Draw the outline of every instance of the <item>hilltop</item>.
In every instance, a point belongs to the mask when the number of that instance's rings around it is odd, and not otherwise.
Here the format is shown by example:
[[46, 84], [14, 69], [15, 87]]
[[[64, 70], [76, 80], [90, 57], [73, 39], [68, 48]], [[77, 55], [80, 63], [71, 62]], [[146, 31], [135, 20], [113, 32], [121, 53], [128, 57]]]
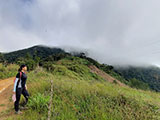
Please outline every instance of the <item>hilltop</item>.
[[54, 47], [50, 47], [42, 45], [38, 45], [28, 48], [24, 49], [11, 52], [7, 53], [1, 53], [4, 55], [4, 59], [8, 61], [7, 62], [11, 63], [12, 62], [16, 61], [18, 57], [19, 58], [27, 56], [26, 55], [26, 53], [32, 56], [32, 57], [36, 56], [41, 58], [45, 58], [49, 56], [50, 55], [61, 53], [65, 53], [65, 51], [63, 49]]

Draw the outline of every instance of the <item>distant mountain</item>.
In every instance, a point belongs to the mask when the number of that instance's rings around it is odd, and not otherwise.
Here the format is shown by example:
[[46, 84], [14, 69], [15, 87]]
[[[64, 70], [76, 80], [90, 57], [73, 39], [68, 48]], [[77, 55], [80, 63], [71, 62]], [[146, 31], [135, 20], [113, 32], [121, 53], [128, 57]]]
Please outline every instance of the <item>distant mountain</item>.
[[128, 67], [116, 67], [114, 68], [116, 72], [120, 74], [122, 76], [127, 80], [135, 78], [143, 82], [148, 84], [151, 89], [156, 91], [160, 92], [160, 68], [155, 66], [145, 67], [140, 67], [130, 66]]
[[25, 49], [15, 51], [7, 53], [4, 53], [4, 57], [6, 61], [10, 63], [15, 61], [17, 58], [21, 57], [25, 57], [27, 53], [28, 54], [31, 55], [33, 58], [33, 56], [37, 56], [41, 58], [44, 58], [49, 56], [50, 55], [61, 53], [65, 53], [65, 51], [60, 48], [54, 48], [41, 45], [36, 45], [38, 46], [35, 46]]

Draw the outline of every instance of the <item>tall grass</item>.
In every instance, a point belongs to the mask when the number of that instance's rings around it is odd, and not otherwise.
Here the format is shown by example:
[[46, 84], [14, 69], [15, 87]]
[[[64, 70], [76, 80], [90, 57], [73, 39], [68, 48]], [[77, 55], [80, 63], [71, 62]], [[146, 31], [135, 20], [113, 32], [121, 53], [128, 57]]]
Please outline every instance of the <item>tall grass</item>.
[[[61, 76], [54, 81], [54, 86], [53, 107], [53, 114], [52, 118], [58, 120], [66, 119], [62, 116], [68, 116], [67, 119], [77, 119], [98, 120], [152, 120], [158, 120], [160, 115], [160, 113], [158, 110], [160, 106], [159, 107], [160, 100], [158, 99], [159, 95], [155, 93], [152, 95], [148, 92], [141, 91], [132, 89], [132, 88], [123, 88], [117, 85], [112, 84], [107, 82], [103, 83], [102, 82], [94, 81], [94, 83], [91, 83], [87, 81], [75, 81], [63, 76]], [[134, 95], [129, 95], [127, 91], [131, 91], [131, 94], [134, 93]], [[72, 106], [74, 106], [78, 111], [77, 113]], [[70, 111], [70, 112], [66, 113], [65, 110]], [[157, 98], [156, 100], [153, 98], [158, 97]], [[148, 101], [153, 101], [151, 102]]]
[[2, 64], [1, 62], [0, 65], [0, 79], [5, 79], [6, 78], [15, 76], [18, 70], [19, 66], [15, 64], [11, 64], [7, 65], [7, 66]]

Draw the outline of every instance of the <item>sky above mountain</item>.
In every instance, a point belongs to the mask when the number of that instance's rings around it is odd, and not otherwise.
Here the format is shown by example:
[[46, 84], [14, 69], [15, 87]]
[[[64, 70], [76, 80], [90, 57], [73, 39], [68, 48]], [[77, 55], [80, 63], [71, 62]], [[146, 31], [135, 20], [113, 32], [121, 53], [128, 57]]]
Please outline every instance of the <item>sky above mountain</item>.
[[88, 51], [89, 56], [93, 57], [101, 62], [111, 64], [122, 64], [120, 65], [129, 64], [136, 65], [149, 64], [153, 64], [160, 65], [160, 13], [159, 15], [160, 7], [159, 8], [160, 0], [0, 0], [0, 51], [7, 52], [25, 48], [40, 44], [52, 46], [69, 47], [80, 50], [84, 50]]

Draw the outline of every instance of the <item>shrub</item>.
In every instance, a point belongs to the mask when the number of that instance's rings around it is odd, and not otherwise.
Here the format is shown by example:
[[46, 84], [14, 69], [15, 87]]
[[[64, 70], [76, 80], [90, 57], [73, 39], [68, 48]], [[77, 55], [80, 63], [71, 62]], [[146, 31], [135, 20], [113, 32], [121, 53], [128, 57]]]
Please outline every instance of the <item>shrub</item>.
[[6, 65], [0, 64], [0, 79], [5, 79], [6, 78], [15, 76], [19, 67], [18, 65], [14, 64], [9, 64], [5, 66]]
[[46, 96], [43, 94], [38, 93], [34, 95], [29, 99], [28, 103], [28, 107], [29, 107], [36, 111], [40, 113], [44, 113], [48, 111], [48, 105], [50, 98], [50, 96]]
[[133, 87], [134, 88], [145, 90], [149, 90], [150, 89], [148, 84], [134, 78], [132, 79], [130, 79], [129, 82], [129, 86]]

